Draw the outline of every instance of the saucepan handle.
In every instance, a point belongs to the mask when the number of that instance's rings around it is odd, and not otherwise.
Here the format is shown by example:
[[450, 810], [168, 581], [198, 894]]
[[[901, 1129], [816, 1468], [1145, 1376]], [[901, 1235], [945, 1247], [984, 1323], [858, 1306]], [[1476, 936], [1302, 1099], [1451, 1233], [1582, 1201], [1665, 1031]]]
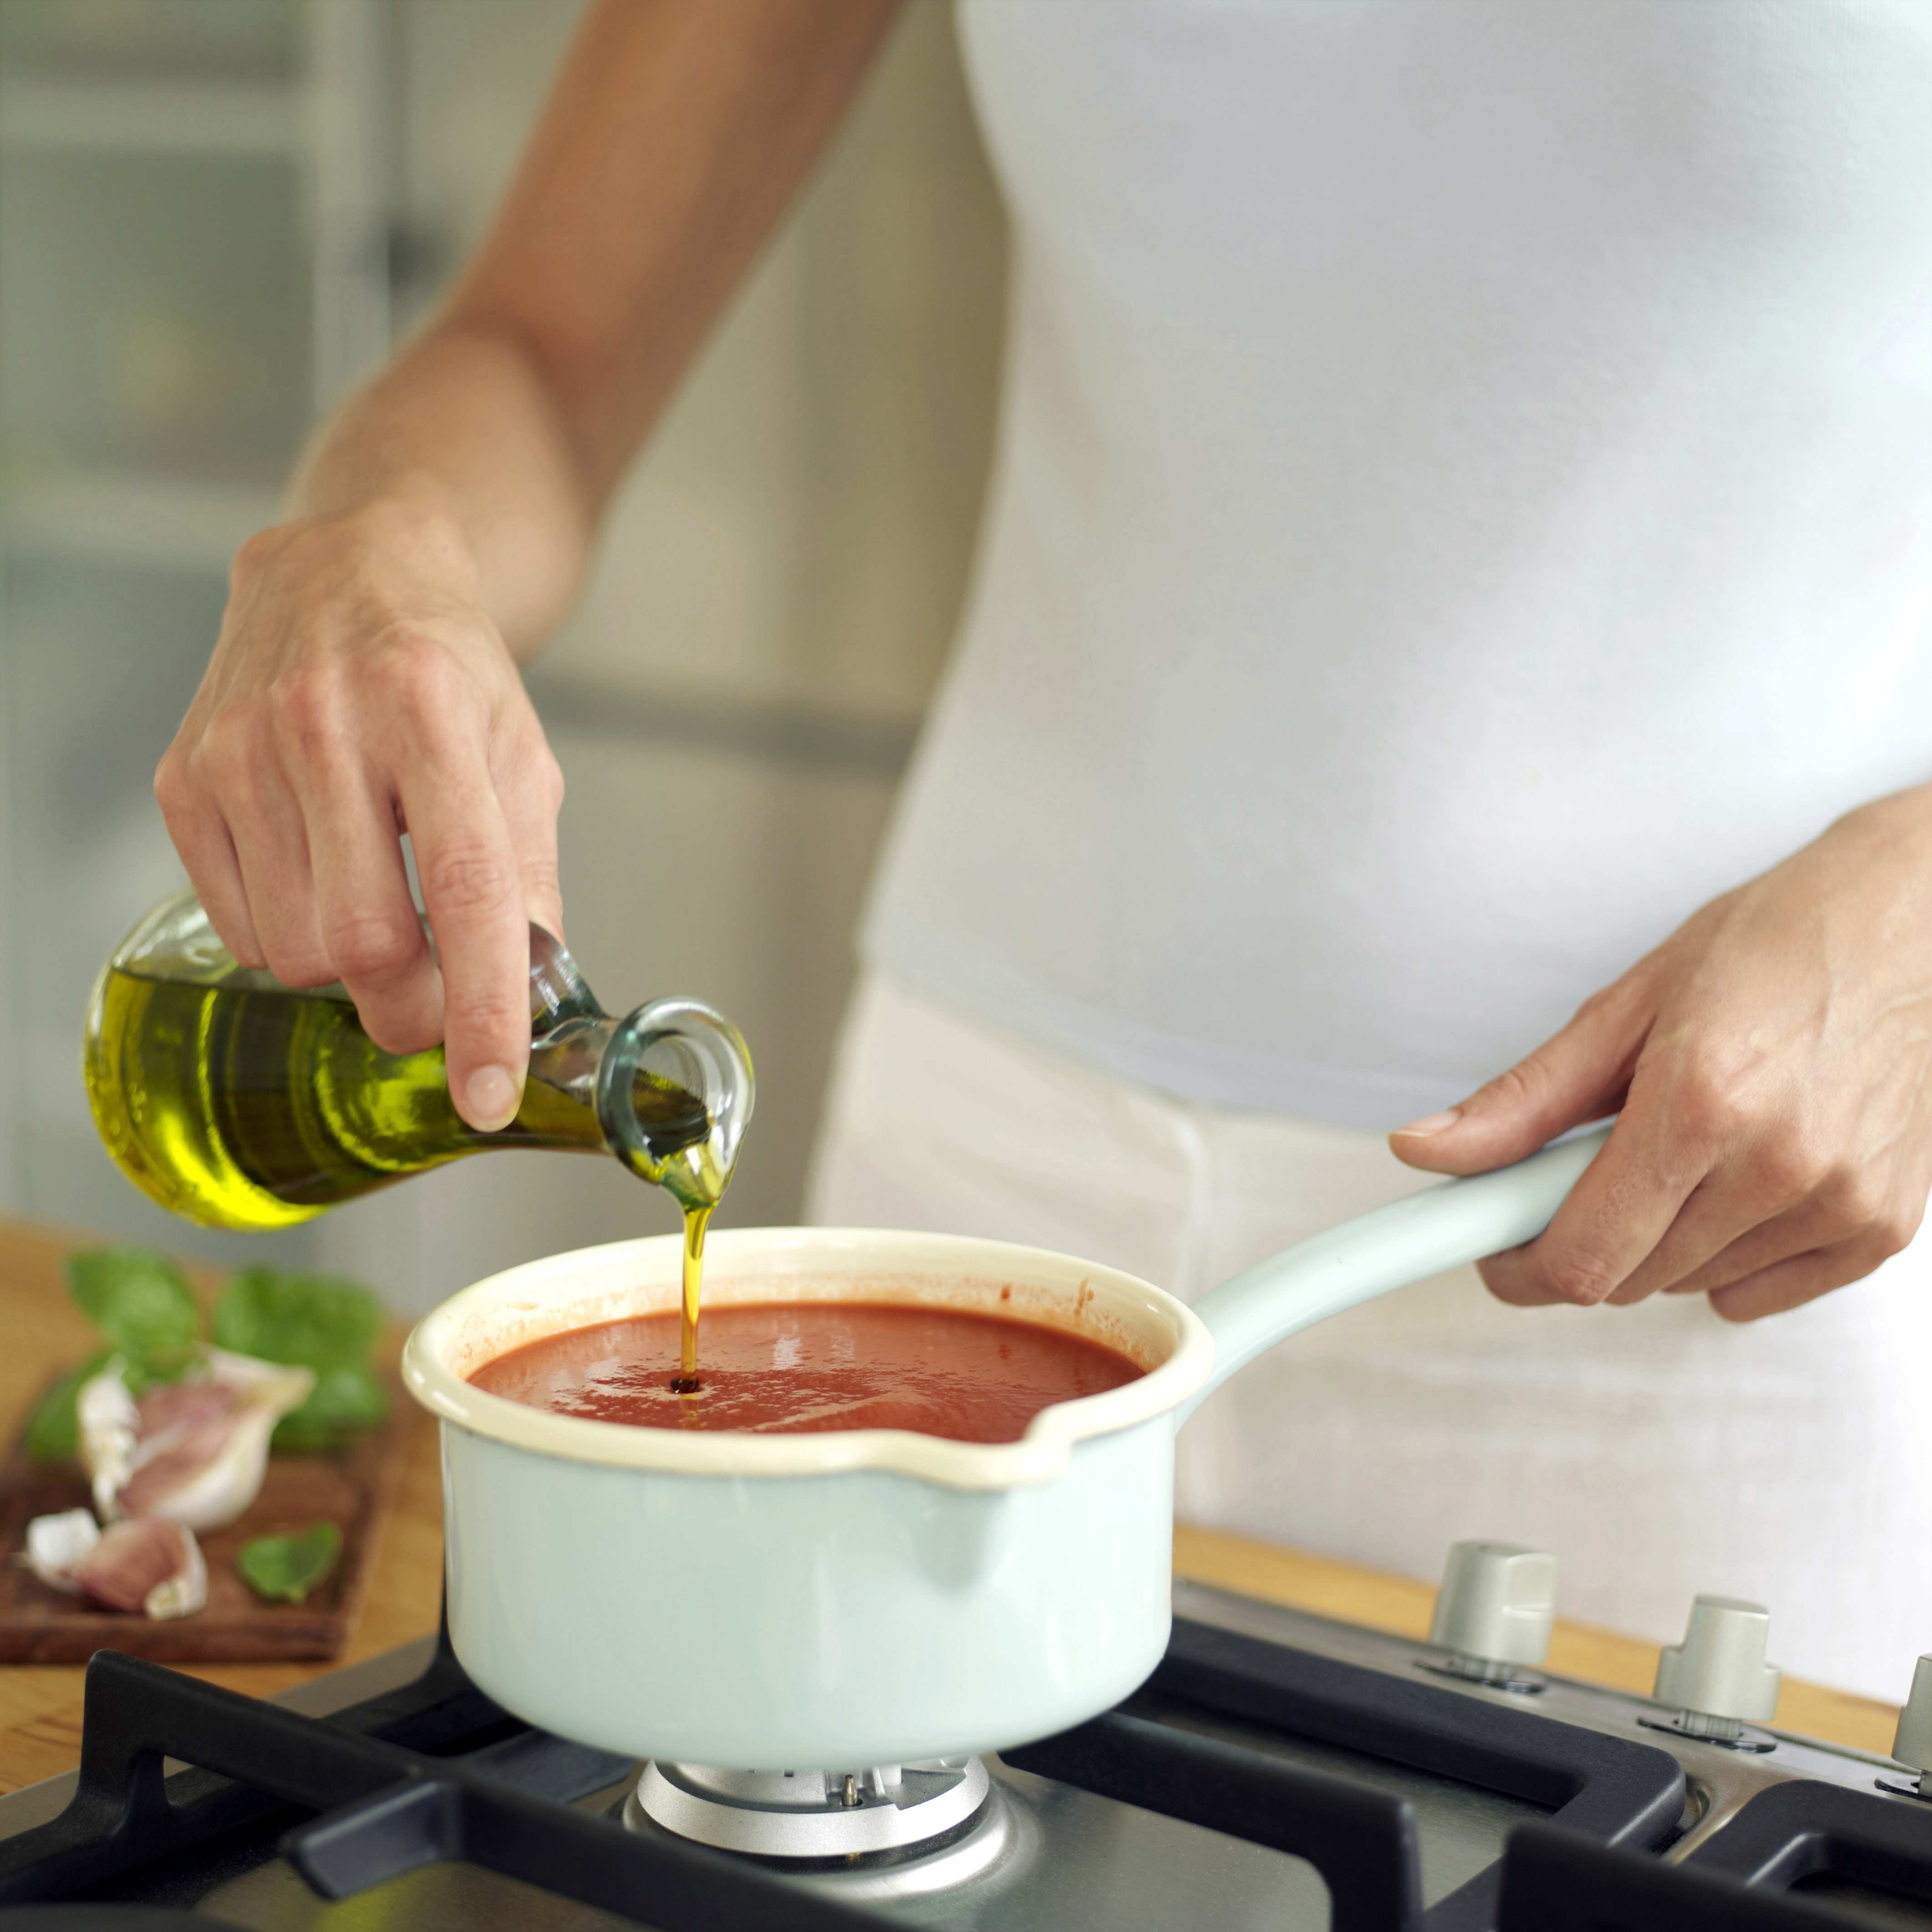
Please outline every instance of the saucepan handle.
[[1610, 1133], [1607, 1126], [1546, 1148], [1510, 1167], [1477, 1177], [1450, 1180], [1413, 1194], [1316, 1235], [1249, 1269], [1205, 1294], [1193, 1307], [1214, 1336], [1216, 1358], [1210, 1380], [1178, 1412], [1183, 1422], [1208, 1393], [1270, 1346], [1304, 1328], [1396, 1288], [1526, 1242], [1544, 1230]]

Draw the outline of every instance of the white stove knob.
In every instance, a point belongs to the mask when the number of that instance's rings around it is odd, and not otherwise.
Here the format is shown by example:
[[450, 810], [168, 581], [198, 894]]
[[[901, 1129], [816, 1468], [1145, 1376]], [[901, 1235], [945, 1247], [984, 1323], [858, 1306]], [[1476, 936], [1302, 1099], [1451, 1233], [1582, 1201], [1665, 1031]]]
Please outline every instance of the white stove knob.
[[1920, 1772], [1932, 1772], [1932, 1652], [1918, 1658], [1910, 1694], [1900, 1714], [1892, 1752], [1894, 1760]]
[[1461, 1658], [1496, 1664], [1540, 1665], [1548, 1653], [1553, 1618], [1557, 1558], [1552, 1555], [1510, 1544], [1477, 1540], [1453, 1545], [1436, 1604], [1428, 1641]]
[[1724, 1597], [1700, 1594], [1695, 1598], [1684, 1640], [1679, 1646], [1666, 1647], [1660, 1656], [1654, 1694], [1657, 1700], [1688, 1714], [1730, 1720], [1762, 1721], [1774, 1714], [1781, 1680], [1781, 1671], [1765, 1662], [1769, 1612], [1762, 1606]]

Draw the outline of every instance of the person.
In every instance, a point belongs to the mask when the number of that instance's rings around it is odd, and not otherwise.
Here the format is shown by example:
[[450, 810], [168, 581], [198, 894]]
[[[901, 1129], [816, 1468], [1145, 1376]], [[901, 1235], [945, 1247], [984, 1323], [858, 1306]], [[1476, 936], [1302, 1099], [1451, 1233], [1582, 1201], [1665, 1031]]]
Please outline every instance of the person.
[[[1508, 1163], [1579, 1124], [1616, 1113], [1611, 1140], [1544, 1236], [1481, 1265], [1493, 1302], [1450, 1276], [1312, 1330], [1229, 1384], [1183, 1437], [1183, 1507], [1423, 1574], [1454, 1536], [1503, 1533], [1561, 1551], [1570, 1612], [1670, 1636], [1699, 1588], [1762, 1597], [1787, 1668], [1895, 1696], [1932, 1634], [1932, 1463], [1921, 1442], [1932, 1260], [1908, 1250], [1932, 1177], [1932, 20], [1881, 4], [1213, 0], [962, 0], [968, 72], [1017, 236], [1000, 442], [974, 594], [882, 861], [812, 1186], [814, 1214], [1041, 1240], [1192, 1292], [1398, 1186], [1376, 1128], [1420, 1182]], [[156, 779], [170, 832], [232, 951], [298, 986], [340, 978], [382, 1046], [446, 1046], [452, 1096], [479, 1128], [509, 1119], [524, 1077], [525, 920], [559, 929], [558, 775], [517, 672], [568, 604], [610, 491], [856, 89], [892, 18], [892, 0], [596, 0], [492, 230], [435, 319], [319, 433], [284, 524], [244, 545], [206, 678]], [[440, 965], [424, 944], [398, 847], [408, 830]]]

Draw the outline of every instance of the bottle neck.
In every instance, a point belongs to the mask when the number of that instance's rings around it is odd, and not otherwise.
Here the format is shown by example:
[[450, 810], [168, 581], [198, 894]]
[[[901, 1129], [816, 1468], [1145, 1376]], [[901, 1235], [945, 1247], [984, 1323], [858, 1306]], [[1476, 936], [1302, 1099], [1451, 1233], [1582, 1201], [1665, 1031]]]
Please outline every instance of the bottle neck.
[[529, 1076], [575, 1102], [604, 1129], [598, 1106], [598, 1075], [625, 1022], [599, 1012], [593, 1017], [571, 1018], [532, 1040]]
[[532, 1034], [528, 1082], [562, 1096], [567, 1106], [540, 1101], [538, 1108], [550, 1126], [567, 1120], [570, 1139], [576, 1145], [598, 1145], [620, 1158], [625, 1157], [604, 1125], [598, 1106], [598, 1074], [624, 1022], [603, 1012], [566, 946], [546, 929], [533, 923], [530, 926], [530, 1000]]
[[670, 999], [650, 1002], [619, 1020], [602, 1012], [562, 943], [534, 925], [531, 929], [532, 1082], [566, 1097], [572, 1126], [594, 1126], [604, 1149], [640, 1175], [670, 1192], [689, 1210], [714, 1207], [730, 1180], [754, 1097], [753, 1076], [748, 1052], [737, 1030], [712, 1009], [693, 1000]]

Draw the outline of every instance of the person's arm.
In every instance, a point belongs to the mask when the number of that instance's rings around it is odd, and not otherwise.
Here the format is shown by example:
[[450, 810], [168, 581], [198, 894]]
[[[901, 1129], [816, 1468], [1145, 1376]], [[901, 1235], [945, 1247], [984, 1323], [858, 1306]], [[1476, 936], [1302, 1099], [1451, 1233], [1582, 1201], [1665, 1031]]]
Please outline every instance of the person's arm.
[[[474, 1125], [501, 1126], [516, 1108], [528, 1057], [527, 922], [562, 931], [555, 844], [562, 781], [517, 674], [574, 598], [598, 519], [616, 482], [853, 95], [895, 14], [898, 0], [598, 0], [586, 15], [490, 233], [430, 326], [321, 428], [294, 482], [289, 521], [249, 540], [233, 562], [230, 603], [206, 678], [155, 778], [166, 823], [206, 910], [234, 956], [299, 987], [341, 979], [377, 1044], [402, 1052], [446, 1041], [452, 1096]], [[432, 958], [410, 902], [398, 838], [408, 830], [441, 966]]]
[[1655, 1292], [1706, 1293], [1718, 1313], [1741, 1322], [1792, 1307], [1863, 1276], [1912, 1239], [1932, 1190], [1932, 784], [1886, 796], [1848, 814], [1790, 860], [1702, 908], [1660, 946], [1583, 1006], [1568, 1027], [1459, 1106], [1391, 1136], [1392, 1148], [1408, 1164], [1451, 1174], [1480, 1172], [1519, 1160], [1572, 1126], [1622, 1110], [1608, 1143], [1542, 1237], [1481, 1265], [1491, 1291], [1510, 1303], [1631, 1303]]

